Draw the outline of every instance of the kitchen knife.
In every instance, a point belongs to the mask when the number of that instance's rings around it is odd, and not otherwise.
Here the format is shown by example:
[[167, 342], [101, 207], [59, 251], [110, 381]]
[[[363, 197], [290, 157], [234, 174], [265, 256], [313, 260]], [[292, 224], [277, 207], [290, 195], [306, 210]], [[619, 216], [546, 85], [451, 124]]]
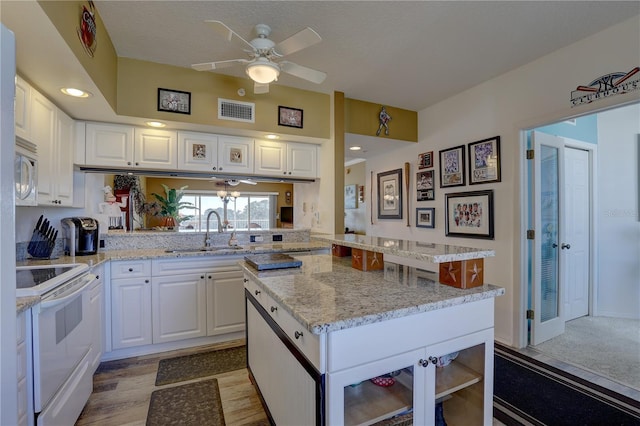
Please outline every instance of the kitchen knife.
[[28, 246], [28, 252], [30, 252], [34, 249], [35, 243], [38, 237], [39, 229], [42, 223], [44, 217], [41, 215], [38, 220], [33, 231], [31, 239]]

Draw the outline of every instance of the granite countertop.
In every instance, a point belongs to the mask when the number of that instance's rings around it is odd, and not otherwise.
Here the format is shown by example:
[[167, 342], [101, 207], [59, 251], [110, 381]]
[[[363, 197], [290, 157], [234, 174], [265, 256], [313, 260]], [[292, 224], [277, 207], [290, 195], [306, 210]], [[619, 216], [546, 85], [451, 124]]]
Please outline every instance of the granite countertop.
[[[213, 257], [235, 255], [290, 252], [289, 253], [328, 249], [328, 243], [313, 242], [291, 242], [267, 244], [249, 244], [243, 245], [238, 248], [210, 251], [190, 251], [168, 252], [164, 249], [143, 249], [100, 251], [96, 255], [78, 256], [63, 256], [53, 259], [30, 259], [16, 262], [16, 266], [55, 265], [78, 263], [85, 263], [92, 267], [111, 260], [130, 260], [145, 259], [197, 257]], [[39, 297], [16, 297], [16, 306], [18, 314], [39, 302]]]
[[240, 263], [249, 278], [257, 284], [305, 327], [314, 334], [320, 334], [448, 307], [499, 296], [506, 292], [503, 288], [489, 284], [469, 289], [459, 289], [438, 283], [435, 273], [386, 261], [384, 271], [371, 271], [365, 272], [352, 268], [350, 258], [340, 258], [329, 255], [292, 255], [303, 262], [301, 268], [266, 271], [258, 271], [244, 262]]
[[484, 249], [407, 240], [352, 234], [335, 235], [313, 234], [311, 236], [312, 240], [322, 241], [343, 246], [365, 250], [433, 263], [439, 263], [475, 259], [495, 256], [495, 251]]

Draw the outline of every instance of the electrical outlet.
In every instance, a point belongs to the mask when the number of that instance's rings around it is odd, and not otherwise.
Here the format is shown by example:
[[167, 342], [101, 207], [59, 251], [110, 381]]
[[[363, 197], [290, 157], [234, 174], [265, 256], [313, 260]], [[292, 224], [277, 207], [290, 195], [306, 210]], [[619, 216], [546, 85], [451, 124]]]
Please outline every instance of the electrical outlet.
[[104, 239], [100, 239], [99, 242], [99, 248], [104, 248], [105, 246], [105, 241]]
[[262, 242], [264, 241], [264, 237], [261, 235], [251, 235], [250, 238], [250, 242]]
[[283, 236], [281, 235], [273, 235], [273, 241], [276, 242], [282, 242], [283, 240]]

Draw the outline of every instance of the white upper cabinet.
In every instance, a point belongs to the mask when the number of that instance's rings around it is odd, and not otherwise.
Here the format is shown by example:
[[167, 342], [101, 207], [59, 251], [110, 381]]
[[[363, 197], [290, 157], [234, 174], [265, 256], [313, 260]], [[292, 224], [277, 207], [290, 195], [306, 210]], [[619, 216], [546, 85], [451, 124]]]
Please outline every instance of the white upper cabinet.
[[313, 178], [317, 177], [317, 146], [313, 144], [296, 143], [290, 142], [256, 141], [256, 156], [255, 173], [258, 174], [288, 177], [300, 177]]
[[177, 166], [177, 132], [164, 130], [154, 129], [135, 128], [131, 126], [111, 124], [87, 123], [86, 128], [86, 165], [109, 167], [159, 169], [175, 170]]
[[244, 137], [222, 136], [218, 137], [218, 171], [226, 173], [254, 173], [254, 139]]
[[135, 139], [134, 160], [135, 158], [134, 166], [149, 169], [177, 169], [177, 132], [157, 129], [136, 128], [134, 132]]
[[204, 133], [178, 131], [178, 168], [182, 170], [210, 172], [217, 171], [218, 163], [217, 159], [218, 137], [215, 135]]
[[31, 86], [18, 76], [16, 76], [15, 100], [14, 104], [15, 124], [15, 134], [16, 136], [26, 140], [31, 141], [30, 135], [31, 129]]
[[92, 123], [87, 123], [86, 128], [86, 165], [102, 166], [129, 167], [133, 165], [134, 140], [134, 128], [131, 126], [108, 124]]

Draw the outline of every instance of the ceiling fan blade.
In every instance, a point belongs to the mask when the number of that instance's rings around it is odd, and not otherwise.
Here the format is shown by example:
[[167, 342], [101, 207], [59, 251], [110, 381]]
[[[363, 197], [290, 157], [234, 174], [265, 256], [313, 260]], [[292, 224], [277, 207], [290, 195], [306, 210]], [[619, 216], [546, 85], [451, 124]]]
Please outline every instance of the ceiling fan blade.
[[243, 59], [234, 59], [230, 60], [211, 62], [195, 64], [191, 65], [192, 68], [198, 71], [210, 71], [223, 68], [229, 67], [235, 65], [239, 63], [247, 63], [252, 61]]
[[312, 29], [308, 27], [277, 44], [274, 48], [278, 55], [283, 56], [288, 55], [320, 42], [323, 39]]
[[281, 71], [295, 76], [312, 82], [318, 84], [322, 83], [325, 79], [327, 75], [326, 73], [319, 71], [306, 67], [291, 62], [285, 61], [277, 63], [280, 67]]
[[269, 84], [265, 84], [254, 82], [254, 94], [262, 94], [269, 93]]
[[205, 22], [211, 26], [213, 30], [223, 36], [225, 40], [233, 44], [242, 49], [248, 49], [251, 51], [255, 51], [255, 48], [246, 40], [220, 21], [214, 20], [205, 20]]

